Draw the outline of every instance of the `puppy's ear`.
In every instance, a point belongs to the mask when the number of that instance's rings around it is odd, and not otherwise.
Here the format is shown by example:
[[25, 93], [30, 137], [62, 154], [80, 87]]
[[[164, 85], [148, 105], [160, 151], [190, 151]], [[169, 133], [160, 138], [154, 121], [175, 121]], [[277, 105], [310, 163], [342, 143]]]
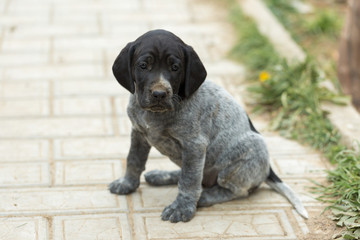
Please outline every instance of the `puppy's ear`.
[[180, 88], [179, 95], [184, 98], [186, 98], [192, 95], [200, 86], [205, 80], [207, 73], [205, 68], [196, 52], [195, 52], [191, 46], [185, 45], [184, 49], [185, 57], [185, 78], [183, 83], [181, 87]]
[[133, 42], [130, 42], [122, 50], [115, 60], [113, 65], [112, 68], [113, 73], [117, 81], [125, 88], [133, 94], [135, 91], [135, 87], [134, 82], [132, 78], [132, 73], [131, 68], [132, 60], [135, 49]]

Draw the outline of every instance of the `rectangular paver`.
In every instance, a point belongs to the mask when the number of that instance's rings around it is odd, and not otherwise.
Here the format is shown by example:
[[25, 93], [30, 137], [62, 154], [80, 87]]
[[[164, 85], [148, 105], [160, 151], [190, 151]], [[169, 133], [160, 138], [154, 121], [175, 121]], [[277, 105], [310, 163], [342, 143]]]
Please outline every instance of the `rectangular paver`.
[[108, 191], [106, 185], [102, 188], [88, 187], [83, 188], [79, 187], [43, 189], [41, 188], [21, 189], [10, 191], [7, 189], [0, 191], [0, 216], [13, 215], [21, 215], [58, 214], [83, 213], [110, 212], [127, 211], [127, 204], [124, 196], [120, 197], [112, 194]]
[[0, 139], [0, 162], [29, 161], [46, 161], [49, 157], [49, 142], [46, 140], [4, 140]]
[[14, 98], [45, 98], [49, 97], [49, 87], [50, 85], [48, 81], [33, 81], [29, 82], [27, 81], [23, 82], [23, 81], [20, 82], [2, 81], [0, 83], [0, 97], [5, 98], [11, 99]]
[[60, 79], [65, 79], [69, 80], [82, 78], [83, 79], [98, 79], [104, 77], [103, 64], [98, 62], [99, 63], [83, 63], [67, 65], [41, 65], [31, 66], [13, 67], [5, 69], [4, 74], [4, 78], [8, 80], [37, 80]]
[[99, 136], [110, 135], [113, 133], [110, 118], [102, 117], [84, 117], [80, 118], [51, 118], [17, 119], [0, 120], [0, 137], [5, 138], [36, 138], [59, 137], [86, 136]]
[[0, 117], [17, 117], [32, 116], [30, 117], [37, 116], [47, 116], [49, 113], [49, 101], [44, 99], [29, 99], [25, 100], [21, 99], [13, 100], [8, 100], [0, 99]]
[[108, 184], [124, 174], [123, 168], [122, 166], [123, 162], [119, 160], [102, 160], [80, 161], [75, 161], [67, 160], [69, 161], [56, 162], [56, 174], [55, 185], [79, 185], [104, 184]]
[[92, 239], [102, 240], [119, 239], [124, 240], [131, 239], [130, 227], [127, 216], [124, 214], [109, 214], [107, 215], [89, 215], [67, 216], [60, 216], [54, 218], [54, 227], [53, 232], [54, 240], [94, 240]]
[[65, 116], [69, 115], [69, 116], [73, 115], [77, 116], [86, 115], [110, 115], [112, 111], [111, 110], [111, 99], [104, 97], [69, 97], [65, 98], [57, 98], [53, 100], [54, 106], [54, 115]]
[[256, 239], [260, 240], [267, 239], [297, 239], [286, 215], [282, 210], [272, 210], [258, 211], [254, 210], [252, 211], [223, 211], [220, 216], [219, 212], [206, 212], [198, 211], [195, 217], [190, 224], [182, 223], [175, 224], [161, 221], [158, 213], [151, 213], [135, 214], [134, 219], [136, 228], [135, 232], [137, 239], [187, 239], [191, 238], [214, 239], [218, 238], [229, 239]]
[[49, 164], [42, 162], [36, 163], [0, 163], [0, 186], [5, 186], [9, 187], [14, 186], [26, 186], [41, 185], [45, 185], [43, 186], [49, 185], [50, 181]]
[[45, 217], [35, 216], [37, 217], [4, 217], [0, 218], [0, 239], [13, 240], [27, 239], [28, 240], [48, 240], [48, 223]]
[[56, 160], [67, 159], [87, 159], [108, 158], [112, 158], [125, 159], [129, 150], [130, 142], [130, 137], [107, 137], [105, 138], [90, 138], [60, 139], [54, 141], [55, 158]]
[[116, 80], [112, 79], [111, 81], [97, 80], [92, 81], [88, 80], [78, 81], [58, 81], [54, 82], [54, 92], [55, 96], [71, 96], [75, 95], [79, 96], [90, 95], [99, 95], [103, 96], [104, 95], [108, 96], [111, 95], [118, 96], [122, 95], [129, 96], [129, 92], [120, 86], [120, 85]]

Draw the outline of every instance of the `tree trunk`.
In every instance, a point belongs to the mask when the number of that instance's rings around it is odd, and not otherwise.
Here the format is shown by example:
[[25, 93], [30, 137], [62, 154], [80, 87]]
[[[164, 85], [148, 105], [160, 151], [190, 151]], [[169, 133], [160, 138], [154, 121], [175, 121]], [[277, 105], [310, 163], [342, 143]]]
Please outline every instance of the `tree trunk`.
[[352, 101], [356, 108], [360, 111], [360, 0], [348, 0], [348, 11], [346, 20], [344, 28], [341, 36], [339, 53], [338, 74], [339, 79], [344, 92], [352, 96]]

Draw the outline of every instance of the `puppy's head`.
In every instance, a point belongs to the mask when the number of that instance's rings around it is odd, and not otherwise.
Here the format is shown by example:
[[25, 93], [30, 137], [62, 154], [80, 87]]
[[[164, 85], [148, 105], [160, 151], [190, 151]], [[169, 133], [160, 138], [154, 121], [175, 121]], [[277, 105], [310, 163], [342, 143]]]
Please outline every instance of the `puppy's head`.
[[183, 99], [191, 96], [200, 86], [205, 80], [207, 73], [201, 61], [196, 53], [191, 47], [187, 45], [179, 38], [170, 32], [163, 30], [155, 30], [146, 33], [133, 42], [128, 43], [124, 49], [120, 52], [113, 65], [113, 72], [115, 77], [119, 83], [133, 94], [135, 93], [138, 101], [140, 105], [143, 109], [155, 112], [164, 112], [174, 109], [174, 103], [179, 101], [179, 97]]

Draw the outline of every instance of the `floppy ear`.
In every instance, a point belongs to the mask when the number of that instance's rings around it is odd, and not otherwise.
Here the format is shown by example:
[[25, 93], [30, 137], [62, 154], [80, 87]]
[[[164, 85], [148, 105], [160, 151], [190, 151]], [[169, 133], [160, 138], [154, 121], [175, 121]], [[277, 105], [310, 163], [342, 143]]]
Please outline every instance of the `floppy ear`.
[[185, 57], [185, 78], [183, 83], [181, 87], [180, 88], [179, 95], [184, 98], [186, 98], [192, 95], [200, 86], [205, 80], [207, 73], [205, 68], [196, 52], [195, 52], [191, 46], [186, 45], [184, 49]]
[[122, 50], [115, 60], [113, 65], [112, 68], [113, 73], [117, 81], [125, 88], [133, 94], [135, 91], [135, 87], [134, 82], [132, 78], [132, 74], [131, 67], [132, 59], [135, 49], [133, 42], [130, 42]]

